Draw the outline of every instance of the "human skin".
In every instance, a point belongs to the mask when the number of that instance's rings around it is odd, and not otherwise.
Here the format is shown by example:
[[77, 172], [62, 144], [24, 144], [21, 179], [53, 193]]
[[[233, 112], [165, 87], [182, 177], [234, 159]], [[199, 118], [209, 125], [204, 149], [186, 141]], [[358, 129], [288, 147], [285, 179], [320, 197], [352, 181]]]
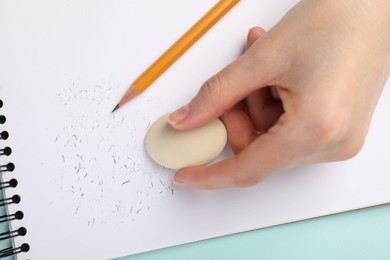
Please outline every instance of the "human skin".
[[283, 17], [280, 22], [267, 32], [259, 27], [252, 28], [248, 35], [248, 49], [242, 56], [205, 82], [195, 97], [187, 104], [170, 115], [170, 124], [176, 129], [187, 130], [204, 124], [218, 117], [222, 119], [228, 131], [228, 141], [235, 155], [225, 160], [212, 165], [195, 167], [179, 170], [173, 179], [176, 185], [202, 189], [219, 189], [250, 186], [258, 183], [278, 171], [289, 168], [309, 164], [349, 159], [360, 151], [364, 143], [376, 104], [390, 71], [390, 0], [302, 0]]

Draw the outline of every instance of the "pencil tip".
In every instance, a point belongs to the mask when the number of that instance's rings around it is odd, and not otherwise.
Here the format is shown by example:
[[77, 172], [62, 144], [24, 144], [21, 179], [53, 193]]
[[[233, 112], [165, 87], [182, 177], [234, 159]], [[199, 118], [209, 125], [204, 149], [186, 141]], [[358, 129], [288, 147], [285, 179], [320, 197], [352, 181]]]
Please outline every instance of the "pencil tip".
[[118, 109], [120, 109], [118, 108], [120, 107], [118, 103], [114, 109], [113, 109], [112, 113], [116, 111]]

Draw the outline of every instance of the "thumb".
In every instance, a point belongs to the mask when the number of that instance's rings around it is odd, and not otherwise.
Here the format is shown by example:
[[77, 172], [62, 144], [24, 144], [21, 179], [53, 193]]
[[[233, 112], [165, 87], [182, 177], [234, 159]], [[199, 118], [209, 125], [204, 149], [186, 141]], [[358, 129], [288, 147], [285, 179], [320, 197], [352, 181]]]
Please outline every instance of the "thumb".
[[251, 52], [247, 52], [238, 59], [226, 67], [221, 71], [212, 77], [203, 84], [198, 93], [189, 103], [171, 114], [169, 118], [170, 124], [175, 128], [181, 130], [187, 130], [205, 124], [221, 115], [258, 88], [268, 85], [269, 75], [265, 70], [265, 62], [261, 57], [261, 50], [255, 53]]
[[207, 190], [233, 188], [234, 187], [246, 187], [257, 184], [274, 173], [286, 168], [293, 166], [297, 159], [302, 157], [304, 150], [300, 149], [299, 143], [293, 130], [295, 128], [294, 123], [289, 122], [282, 118], [283, 122], [275, 125], [271, 131], [258, 137], [239, 153], [227, 159], [208, 166], [199, 166], [182, 169], [177, 172], [174, 178], [174, 184], [180, 186]]

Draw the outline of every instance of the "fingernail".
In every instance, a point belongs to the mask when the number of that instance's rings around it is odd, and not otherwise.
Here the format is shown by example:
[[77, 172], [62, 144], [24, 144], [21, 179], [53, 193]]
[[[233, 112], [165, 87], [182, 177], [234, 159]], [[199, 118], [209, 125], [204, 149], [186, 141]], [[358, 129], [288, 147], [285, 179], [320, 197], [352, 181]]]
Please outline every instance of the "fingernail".
[[245, 48], [245, 50], [248, 50], [249, 49], [249, 45], [251, 30], [254, 28], [249, 29], [249, 30], [247, 34], [247, 38]]
[[170, 115], [169, 115], [168, 119], [169, 123], [173, 126], [176, 125], [182, 121], [188, 116], [190, 112], [190, 108], [189, 104], [187, 104], [174, 112]]
[[256, 28], [254, 27], [250, 28], [248, 31], [246, 45], [246, 50], [249, 49], [250, 45], [251, 35], [252, 31]]
[[175, 177], [173, 181], [173, 184], [177, 186], [184, 187], [188, 187], [188, 186], [185, 180], [184, 180], [180, 178]]

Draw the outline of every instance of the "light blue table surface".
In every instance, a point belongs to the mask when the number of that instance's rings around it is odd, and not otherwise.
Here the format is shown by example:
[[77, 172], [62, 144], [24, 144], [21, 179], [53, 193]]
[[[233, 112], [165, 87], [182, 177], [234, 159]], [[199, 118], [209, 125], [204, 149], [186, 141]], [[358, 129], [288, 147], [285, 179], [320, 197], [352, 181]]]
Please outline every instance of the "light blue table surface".
[[120, 260], [146, 260], [207, 259], [278, 259], [311, 259], [320, 260], [343, 259], [363, 260], [390, 259], [390, 205], [377, 207], [325, 217], [264, 229], [224, 237], [175, 247], [127, 257], [120, 258]]
[[[278, 260], [285, 259], [314, 259], [318, 260], [343, 259], [363, 260], [390, 259], [390, 204], [366, 209], [350, 212], [269, 228], [193, 243], [131, 256], [123, 257], [117, 260], [145, 260], [210, 259], [274, 259]], [[0, 249], [10, 246], [10, 240], [0, 241]], [[8, 227], [3, 222], [0, 226], [0, 232], [4, 232]], [[0, 214], [4, 213], [4, 209], [0, 208]], [[14, 258], [10, 257], [4, 259], [9, 260]]]

